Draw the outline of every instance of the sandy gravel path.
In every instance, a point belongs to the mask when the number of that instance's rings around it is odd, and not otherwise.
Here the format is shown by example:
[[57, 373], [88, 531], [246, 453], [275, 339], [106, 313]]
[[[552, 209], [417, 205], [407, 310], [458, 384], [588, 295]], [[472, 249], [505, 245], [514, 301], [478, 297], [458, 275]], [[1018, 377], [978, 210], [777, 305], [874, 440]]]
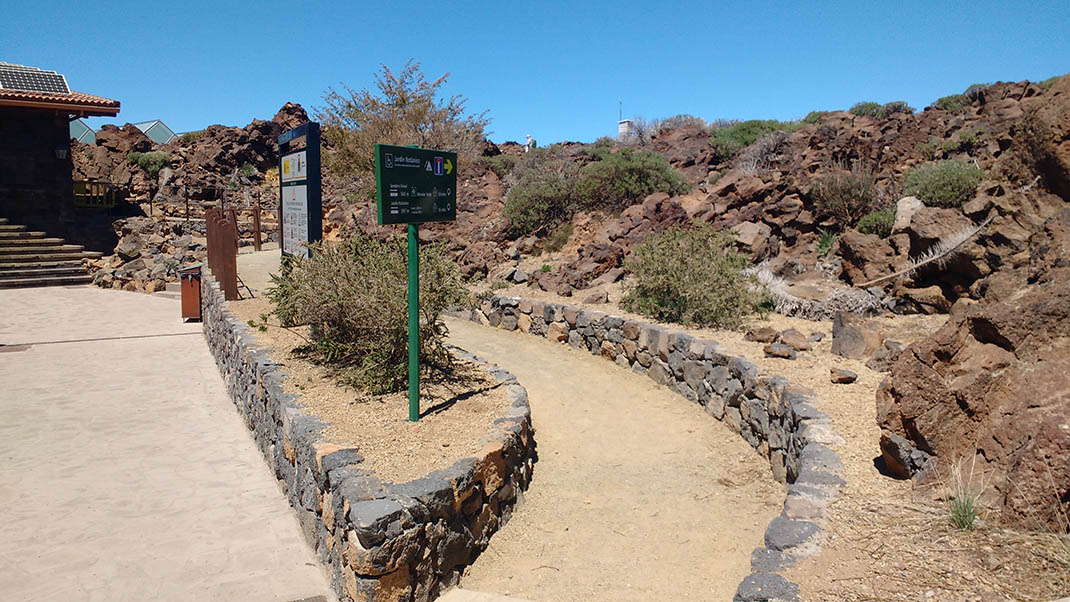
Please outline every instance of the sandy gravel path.
[[737, 435], [670, 391], [596, 357], [528, 335], [486, 328], [477, 324], [450, 319], [451, 342], [501, 365], [516, 375], [529, 391], [539, 455], [532, 484], [524, 502], [461, 581], [466, 589], [512, 595], [539, 601], [600, 600], [729, 600], [749, 570], [750, 551], [761, 544], [766, 524], [780, 511], [784, 487], [774, 483], [767, 464]]

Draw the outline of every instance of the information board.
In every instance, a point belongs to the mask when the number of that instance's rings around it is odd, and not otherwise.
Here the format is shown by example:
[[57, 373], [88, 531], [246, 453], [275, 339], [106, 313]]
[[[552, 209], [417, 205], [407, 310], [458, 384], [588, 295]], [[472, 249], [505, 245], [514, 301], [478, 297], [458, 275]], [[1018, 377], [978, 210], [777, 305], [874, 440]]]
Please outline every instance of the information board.
[[322, 240], [322, 216], [320, 154], [320, 128], [318, 123], [310, 122], [286, 132], [278, 138], [280, 158], [279, 168], [280, 188], [280, 245], [282, 254], [288, 256], [308, 257], [307, 244]]
[[452, 221], [456, 219], [457, 175], [457, 153], [411, 147], [375, 144], [378, 221], [379, 225], [398, 224], [413, 224], [440, 221]]

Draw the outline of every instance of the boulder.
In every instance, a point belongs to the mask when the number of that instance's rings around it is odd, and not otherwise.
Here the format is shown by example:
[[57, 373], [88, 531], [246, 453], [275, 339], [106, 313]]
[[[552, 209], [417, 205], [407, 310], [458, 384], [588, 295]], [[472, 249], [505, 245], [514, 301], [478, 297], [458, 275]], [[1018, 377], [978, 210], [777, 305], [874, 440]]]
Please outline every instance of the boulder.
[[888, 241], [874, 234], [863, 234], [854, 230], [849, 230], [839, 237], [839, 255], [843, 259], [842, 268], [842, 277], [850, 284], [857, 285], [896, 272], [896, 254]]
[[896, 341], [890, 340], [885, 340], [881, 346], [873, 356], [865, 363], [868, 368], [877, 372], [890, 372], [893, 364], [902, 352], [903, 348], [902, 344]]
[[[1061, 252], [1066, 240], [1051, 245], [1034, 244], [1030, 264], [1044, 266], [1043, 272], [1033, 273], [1027, 265], [1015, 271], [1020, 288], [1015, 296], [984, 299], [952, 318], [933, 335], [908, 347], [899, 357], [877, 393], [878, 423], [882, 431], [880, 452], [889, 471], [903, 476], [919, 476], [934, 457], [941, 473], [962, 462], [975, 463], [974, 474], [984, 474], [989, 487], [988, 502], [999, 508], [1002, 522], [1035, 530], [1038, 522], [1063, 531], [1067, 525], [1059, 520], [1070, 512], [1070, 381], [1070, 269], [1051, 256]], [[1070, 230], [1070, 209], [1064, 209], [1033, 241]]]
[[897, 203], [892, 231], [893, 234], [907, 231], [910, 225], [913, 215], [924, 206], [923, 202], [915, 196], [902, 197]]
[[833, 327], [831, 353], [849, 358], [860, 359], [868, 356], [875, 352], [881, 343], [881, 336], [871, 322], [855, 314], [848, 312], [839, 312], [833, 320]]

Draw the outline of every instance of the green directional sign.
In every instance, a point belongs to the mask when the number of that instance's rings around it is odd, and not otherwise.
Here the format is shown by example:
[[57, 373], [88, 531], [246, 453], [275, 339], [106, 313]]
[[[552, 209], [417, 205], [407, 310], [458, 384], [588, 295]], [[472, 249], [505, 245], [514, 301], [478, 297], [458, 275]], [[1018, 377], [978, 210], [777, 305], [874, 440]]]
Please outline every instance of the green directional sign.
[[456, 219], [457, 177], [457, 153], [411, 147], [375, 144], [378, 221], [379, 225], [400, 224], [413, 224], [440, 221], [452, 221]]

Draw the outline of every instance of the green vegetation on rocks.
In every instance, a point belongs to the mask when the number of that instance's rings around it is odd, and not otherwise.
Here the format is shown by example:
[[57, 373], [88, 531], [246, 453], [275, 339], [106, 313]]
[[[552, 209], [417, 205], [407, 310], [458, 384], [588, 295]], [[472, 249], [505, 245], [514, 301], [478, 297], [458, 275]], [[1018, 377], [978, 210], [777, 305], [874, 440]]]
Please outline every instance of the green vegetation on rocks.
[[732, 328], [741, 326], [745, 317], [756, 310], [768, 297], [753, 280], [742, 273], [749, 263], [747, 257], [734, 249], [732, 235], [716, 231], [707, 223], [691, 229], [674, 228], [648, 237], [634, 248], [634, 257], [626, 266], [636, 277], [622, 301], [624, 308], [661, 320], [675, 322], [687, 325]]
[[894, 224], [895, 214], [893, 210], [887, 209], [874, 212], [867, 215], [860, 219], [856, 225], [856, 229], [863, 234], [873, 234], [883, 238], [888, 237], [891, 233]]
[[750, 120], [713, 128], [710, 142], [717, 150], [718, 154], [722, 160], [727, 160], [765, 135], [778, 131], [790, 133], [805, 124], [801, 122], [786, 122], [775, 120]]
[[917, 196], [925, 205], [951, 208], [958, 207], [973, 197], [984, 175], [981, 169], [974, 165], [958, 161], [937, 161], [914, 167], [904, 176], [903, 185], [905, 195]]
[[157, 176], [160, 170], [171, 162], [171, 157], [166, 153], [159, 151], [153, 151], [149, 152], [132, 152], [126, 157], [129, 164], [138, 166], [148, 174], [153, 177]]

